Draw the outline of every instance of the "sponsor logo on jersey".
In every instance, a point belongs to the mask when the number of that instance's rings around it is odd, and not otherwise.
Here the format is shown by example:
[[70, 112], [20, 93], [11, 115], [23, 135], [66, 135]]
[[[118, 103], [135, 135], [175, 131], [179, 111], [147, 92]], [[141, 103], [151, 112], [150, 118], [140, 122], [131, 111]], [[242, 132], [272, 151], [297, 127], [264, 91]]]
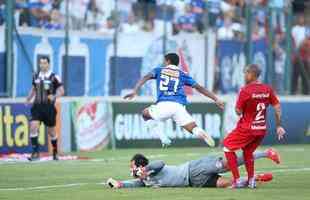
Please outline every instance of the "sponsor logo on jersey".
[[251, 128], [253, 130], [266, 130], [267, 126], [266, 128], [266, 125], [260, 126], [252, 125]]
[[161, 74], [163, 74], [173, 77], [178, 78], [180, 76], [180, 72], [175, 70], [167, 69], [163, 69], [161, 72]]
[[253, 99], [258, 99], [269, 98], [270, 94], [268, 93], [258, 93], [260, 94], [253, 93], [252, 96]]

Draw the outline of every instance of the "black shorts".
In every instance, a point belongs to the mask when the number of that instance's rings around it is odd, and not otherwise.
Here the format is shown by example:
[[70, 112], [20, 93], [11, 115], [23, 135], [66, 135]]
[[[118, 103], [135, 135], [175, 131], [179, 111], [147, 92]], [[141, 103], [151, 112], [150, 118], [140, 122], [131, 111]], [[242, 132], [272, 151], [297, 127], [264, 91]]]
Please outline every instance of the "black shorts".
[[54, 105], [55, 104], [33, 104], [32, 108], [31, 109], [31, 121], [38, 121], [42, 122], [48, 127], [53, 127], [56, 125], [56, 121], [57, 111]]
[[189, 178], [189, 186], [192, 187], [201, 187], [212, 188], [216, 188], [217, 186], [217, 181], [221, 176], [219, 174], [215, 173], [213, 174], [208, 174], [207, 176], [203, 175], [206, 179], [206, 182], [202, 184], [198, 184], [192, 183], [192, 182]]
[[217, 181], [221, 176], [218, 174], [211, 174], [209, 178], [205, 184], [204, 183], [203, 187], [209, 187], [207, 188], [213, 187], [217, 187]]

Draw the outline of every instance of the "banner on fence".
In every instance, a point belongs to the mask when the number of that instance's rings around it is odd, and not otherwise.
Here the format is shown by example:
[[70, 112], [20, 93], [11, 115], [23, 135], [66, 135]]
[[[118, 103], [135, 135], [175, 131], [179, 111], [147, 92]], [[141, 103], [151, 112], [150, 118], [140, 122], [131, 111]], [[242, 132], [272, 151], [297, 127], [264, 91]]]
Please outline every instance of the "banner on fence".
[[[32, 151], [30, 139], [29, 135], [30, 133], [30, 105], [26, 105], [22, 103], [10, 103], [6, 104], [4, 103], [0, 103], [0, 154], [15, 153], [28, 153]], [[39, 146], [40, 152], [48, 152], [48, 146], [46, 130], [45, 126], [41, 123], [39, 130]]]
[[[141, 111], [146, 107], [150, 105], [150, 103], [136, 103], [112, 102], [113, 114], [113, 118], [114, 138], [116, 147], [142, 147], [159, 146], [159, 140], [156, 131], [149, 129], [141, 115]], [[187, 110], [192, 114], [197, 124], [208, 132], [214, 139], [220, 139], [223, 119], [223, 114], [215, 104], [202, 102], [200, 103], [192, 103], [187, 106]], [[157, 130], [162, 132], [175, 141], [173, 145], [177, 146], [182, 145], [192, 146], [199, 145], [205, 145], [203, 141], [199, 140], [191, 134], [177, 126], [170, 120], [163, 122], [159, 122]]]
[[87, 100], [81, 100], [77, 101], [71, 102], [71, 110], [73, 127], [74, 141], [78, 150], [83, 151], [90, 151], [100, 149], [106, 146], [109, 142], [110, 135], [112, 131], [112, 125], [111, 118], [112, 120], [111, 108], [110, 103], [101, 101]]

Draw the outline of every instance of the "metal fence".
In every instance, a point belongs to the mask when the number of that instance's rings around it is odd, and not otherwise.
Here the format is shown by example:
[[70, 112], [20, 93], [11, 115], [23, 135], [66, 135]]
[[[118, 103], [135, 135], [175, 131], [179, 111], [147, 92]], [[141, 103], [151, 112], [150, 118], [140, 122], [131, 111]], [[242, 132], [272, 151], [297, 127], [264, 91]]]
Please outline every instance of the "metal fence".
[[[292, 12], [291, 4], [284, 5], [280, 8], [271, 4], [264, 5], [244, 4], [235, 5], [224, 1], [205, 1], [201, 0], [181, 1], [140, 1], [118, 0], [110, 1], [96, 0], [84, 1], [62, 0], [30, 2], [21, 0], [14, 1], [8, 0], [1, 4], [0, 22], [5, 26], [5, 63], [3, 71], [6, 75], [0, 78], [7, 81], [2, 83], [2, 94], [9, 96], [14, 96], [13, 88], [14, 78], [14, 58], [14, 48], [18, 48], [27, 62], [25, 67], [35, 71], [36, 61], [28, 48], [28, 44], [22, 36], [24, 30], [31, 29], [33, 33], [38, 30], [40, 35], [49, 35], [54, 32], [59, 34], [64, 45], [64, 50], [60, 67], [62, 76], [68, 91], [70, 91], [70, 81], [92, 79], [90, 76], [79, 79], [72, 79], [75, 73], [81, 77], [88, 70], [70, 71], [78, 68], [80, 62], [86, 62], [87, 59], [79, 58], [73, 59], [71, 55], [76, 51], [78, 55], [82, 55], [83, 48], [70, 48], [79, 32], [91, 38], [105, 38], [111, 45], [104, 47], [106, 52], [105, 59], [97, 58], [99, 63], [108, 63], [104, 66], [109, 68], [105, 74], [108, 80], [100, 82], [107, 90], [104, 94], [99, 92], [87, 93], [66, 93], [70, 96], [91, 95], [121, 95], [133, 86], [136, 80], [152, 68], [162, 64], [164, 54], [168, 52], [177, 52], [181, 58], [180, 67], [194, 77], [199, 82], [211, 90], [224, 94], [237, 92], [243, 83], [242, 73], [245, 65], [251, 63], [258, 63], [263, 69], [262, 81], [274, 86], [280, 94], [293, 94], [298, 93], [309, 94], [309, 52], [305, 51], [310, 39], [296, 40], [293, 23], [296, 17]], [[150, 84], [142, 88], [141, 95], [154, 95], [154, 85]], [[98, 82], [84, 81], [90, 91], [98, 88]], [[87, 54], [99, 54], [90, 49]], [[196, 94], [188, 89], [187, 94]], [[304, 38], [309, 38], [310, 33], [305, 34]]]

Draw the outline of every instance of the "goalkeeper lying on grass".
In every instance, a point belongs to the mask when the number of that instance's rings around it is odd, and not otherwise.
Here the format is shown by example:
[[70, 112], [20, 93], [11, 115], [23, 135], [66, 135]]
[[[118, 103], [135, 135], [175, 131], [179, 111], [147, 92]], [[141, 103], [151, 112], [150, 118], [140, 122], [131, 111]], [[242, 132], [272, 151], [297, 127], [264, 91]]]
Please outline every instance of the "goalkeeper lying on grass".
[[[143, 154], [135, 154], [131, 160], [131, 174], [135, 179], [123, 181], [118, 181], [111, 178], [106, 183], [112, 188], [127, 188], [150, 187], [216, 187], [221, 188], [230, 187], [232, 184], [231, 180], [220, 176], [219, 174], [229, 171], [226, 160], [218, 156], [206, 156], [200, 159], [187, 162], [177, 166], [171, 165], [167, 165], [162, 161], [154, 161], [150, 162]], [[254, 159], [267, 158], [278, 164], [280, 163], [280, 158], [278, 153], [274, 150], [270, 148], [263, 152], [254, 152]], [[271, 172], [266, 174], [262, 174], [256, 175], [256, 180], [260, 182], [272, 181], [272, 176]], [[242, 157], [238, 157], [238, 165], [244, 165], [244, 161]], [[247, 186], [247, 179], [244, 179], [244, 185]]]

